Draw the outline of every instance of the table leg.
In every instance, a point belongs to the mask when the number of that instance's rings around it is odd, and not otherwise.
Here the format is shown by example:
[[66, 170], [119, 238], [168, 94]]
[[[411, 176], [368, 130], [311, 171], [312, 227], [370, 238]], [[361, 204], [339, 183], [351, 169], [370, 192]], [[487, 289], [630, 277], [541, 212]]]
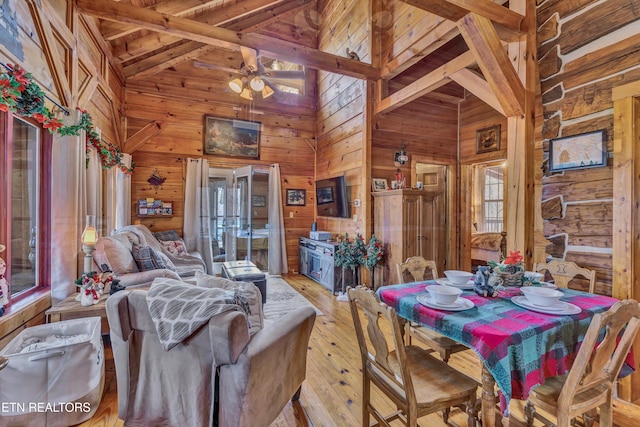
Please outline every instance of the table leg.
[[[482, 387], [481, 398], [482, 406], [481, 410], [482, 416], [482, 427], [495, 427], [496, 423], [496, 406], [497, 402], [495, 390], [495, 381], [492, 375], [483, 363], [481, 381], [482, 379]], [[509, 417], [502, 416], [502, 427], [509, 427]]]

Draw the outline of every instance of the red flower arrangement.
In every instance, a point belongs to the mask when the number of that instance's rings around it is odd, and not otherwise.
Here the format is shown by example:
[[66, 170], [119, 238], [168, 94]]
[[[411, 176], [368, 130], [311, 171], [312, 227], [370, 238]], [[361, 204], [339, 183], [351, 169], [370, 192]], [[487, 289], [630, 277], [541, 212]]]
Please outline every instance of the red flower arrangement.
[[45, 95], [41, 88], [34, 82], [31, 75], [18, 65], [2, 64], [5, 68], [0, 75], [0, 111], [13, 113], [25, 117], [32, 117], [51, 133], [55, 133], [65, 136], [78, 136], [83, 129], [86, 134], [87, 165], [89, 159], [88, 154], [91, 146], [95, 147], [100, 157], [103, 169], [107, 169], [116, 166], [124, 173], [132, 175], [135, 165], [127, 166], [121, 160], [122, 155], [117, 147], [112, 144], [101, 140], [92, 122], [91, 117], [87, 111], [77, 108], [81, 113], [81, 119], [79, 124], [66, 126], [47, 108], [44, 102]]

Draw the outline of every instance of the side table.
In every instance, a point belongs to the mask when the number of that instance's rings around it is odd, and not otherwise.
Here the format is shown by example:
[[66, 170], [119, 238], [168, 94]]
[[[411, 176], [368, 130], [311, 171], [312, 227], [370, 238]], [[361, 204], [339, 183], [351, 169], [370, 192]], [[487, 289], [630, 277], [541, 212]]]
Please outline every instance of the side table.
[[238, 261], [228, 261], [223, 263], [222, 271], [224, 276], [232, 280], [246, 282], [251, 282], [255, 284], [261, 292], [262, 300], [262, 304], [266, 303], [267, 294], [266, 281], [266, 275], [259, 270], [251, 261], [243, 260]]
[[101, 316], [101, 331], [102, 335], [109, 334], [109, 326], [106, 314], [105, 302], [110, 295], [106, 293], [102, 295], [97, 303], [91, 306], [83, 306], [76, 299], [78, 293], [74, 293], [58, 304], [52, 307], [45, 312], [47, 323], [55, 322], [86, 317]]

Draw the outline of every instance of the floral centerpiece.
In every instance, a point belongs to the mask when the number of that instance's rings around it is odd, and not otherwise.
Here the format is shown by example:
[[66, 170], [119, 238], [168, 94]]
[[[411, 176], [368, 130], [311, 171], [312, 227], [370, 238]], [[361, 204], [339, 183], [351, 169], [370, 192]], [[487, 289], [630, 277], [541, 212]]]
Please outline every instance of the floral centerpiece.
[[115, 279], [115, 275], [111, 271], [100, 273], [93, 271], [87, 273], [83, 273], [80, 278], [75, 281], [76, 286], [80, 287], [79, 294], [76, 299], [80, 302], [82, 306], [90, 306], [96, 304], [103, 293], [108, 289]]
[[523, 277], [525, 269], [524, 263], [524, 259], [520, 251], [510, 251], [509, 255], [502, 262], [498, 263], [494, 261], [489, 261], [488, 264], [492, 269], [492, 278], [497, 282], [502, 281], [502, 286], [522, 286]]

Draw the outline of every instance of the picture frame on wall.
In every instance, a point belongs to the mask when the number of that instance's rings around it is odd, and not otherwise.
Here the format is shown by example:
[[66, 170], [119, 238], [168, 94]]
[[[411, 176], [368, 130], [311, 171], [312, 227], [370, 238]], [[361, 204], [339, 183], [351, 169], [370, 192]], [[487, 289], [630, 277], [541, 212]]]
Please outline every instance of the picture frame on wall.
[[302, 189], [286, 189], [286, 206], [306, 206], [306, 190]]
[[205, 115], [204, 118], [203, 143], [204, 145], [203, 150], [204, 154], [224, 156], [253, 158], [258, 160], [259, 156], [261, 122], [221, 118]]
[[606, 130], [602, 129], [597, 131], [589, 132], [581, 134], [553, 139], [549, 141], [549, 172], [555, 172], [567, 170], [600, 167], [606, 166], [607, 153], [606, 150]]
[[266, 205], [266, 196], [264, 195], [253, 195], [252, 198], [252, 206], [255, 207], [265, 207]]
[[497, 151], [500, 149], [501, 131], [501, 124], [495, 125], [480, 129], [476, 131], [476, 154], [479, 154], [488, 152]]
[[387, 180], [382, 178], [373, 178], [372, 181], [372, 191], [375, 191], [374, 192], [387, 190], [388, 188]]

